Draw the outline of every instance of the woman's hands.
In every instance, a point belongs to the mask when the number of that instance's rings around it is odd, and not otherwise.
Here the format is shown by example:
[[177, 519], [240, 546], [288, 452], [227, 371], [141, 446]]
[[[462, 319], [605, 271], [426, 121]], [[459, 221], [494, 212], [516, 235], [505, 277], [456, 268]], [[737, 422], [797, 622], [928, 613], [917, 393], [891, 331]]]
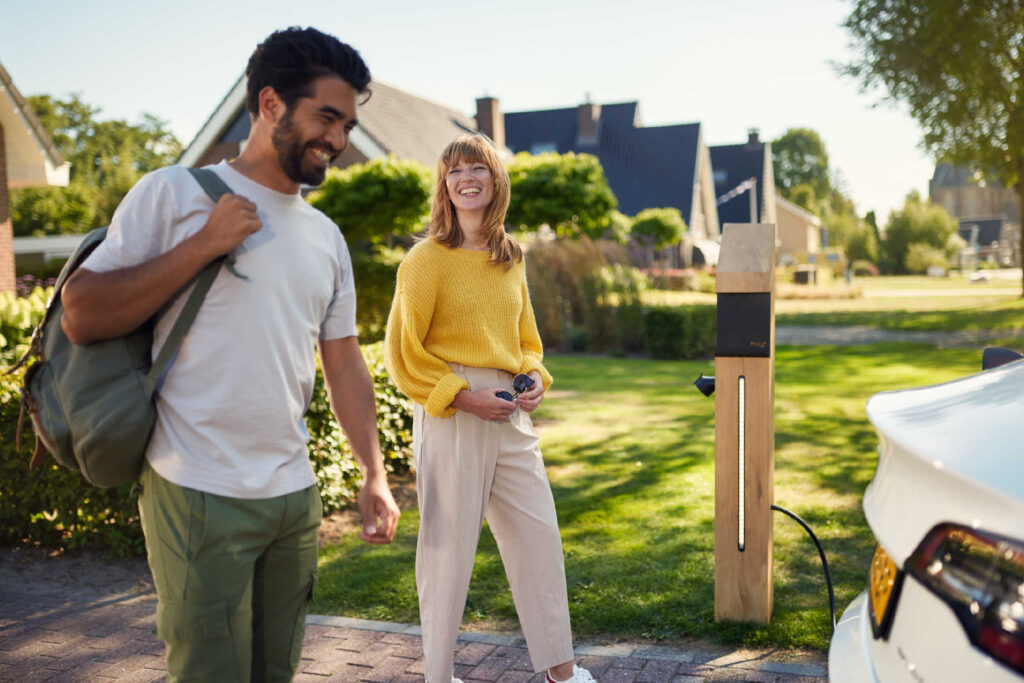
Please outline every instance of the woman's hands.
[[499, 387], [490, 387], [473, 391], [463, 389], [456, 396], [452, 404], [456, 409], [465, 411], [485, 420], [497, 422], [505, 422], [515, 410], [517, 406], [527, 413], [533, 412], [542, 402], [544, 392], [541, 376], [536, 370], [527, 374], [534, 380], [533, 387], [518, 395], [517, 401], [508, 401], [496, 395], [503, 390]]
[[503, 390], [499, 387], [490, 387], [473, 391], [463, 389], [456, 396], [452, 403], [455, 408], [472, 414], [484, 420], [499, 422], [506, 421], [516, 408], [516, 403], [500, 398], [495, 394]]
[[526, 391], [520, 394], [517, 399], [518, 406], [527, 413], [531, 413], [539, 406], [543, 399], [544, 390], [541, 376], [536, 370], [526, 373], [534, 380], [534, 384]]

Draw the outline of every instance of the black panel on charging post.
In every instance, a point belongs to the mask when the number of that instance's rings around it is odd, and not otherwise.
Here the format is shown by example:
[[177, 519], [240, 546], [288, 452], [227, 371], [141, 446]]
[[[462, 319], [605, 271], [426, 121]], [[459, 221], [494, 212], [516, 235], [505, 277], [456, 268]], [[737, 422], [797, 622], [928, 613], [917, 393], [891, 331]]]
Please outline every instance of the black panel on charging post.
[[719, 293], [717, 297], [717, 331], [716, 356], [770, 357], [771, 312], [771, 294], [767, 292], [755, 293]]

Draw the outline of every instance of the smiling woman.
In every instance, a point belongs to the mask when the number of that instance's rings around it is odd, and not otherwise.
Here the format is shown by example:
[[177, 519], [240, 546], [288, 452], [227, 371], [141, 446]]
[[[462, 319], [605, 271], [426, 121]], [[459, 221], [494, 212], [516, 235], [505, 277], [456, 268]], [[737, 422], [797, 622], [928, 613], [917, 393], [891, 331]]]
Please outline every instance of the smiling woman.
[[562, 546], [553, 499], [530, 415], [538, 407], [552, 379], [543, 365], [543, 350], [526, 285], [522, 248], [503, 231], [509, 199], [509, 177], [489, 139], [476, 133], [459, 139], [448, 145], [439, 162], [429, 237], [415, 246], [400, 266], [386, 340], [386, 366], [396, 385], [414, 401], [414, 432], [420, 524], [416, 565], [427, 682], [453, 682], [453, 650], [463, 614], [482, 521], [486, 516], [501, 552], [535, 671], [547, 671], [547, 681], [593, 682], [590, 673], [574, 664]]

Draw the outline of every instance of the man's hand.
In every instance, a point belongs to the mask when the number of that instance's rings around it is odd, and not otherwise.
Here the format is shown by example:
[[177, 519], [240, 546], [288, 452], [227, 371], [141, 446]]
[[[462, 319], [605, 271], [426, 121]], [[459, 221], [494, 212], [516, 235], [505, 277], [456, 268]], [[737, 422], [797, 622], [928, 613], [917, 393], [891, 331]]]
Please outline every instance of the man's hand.
[[203, 228], [197, 234], [195, 238], [202, 242], [204, 249], [208, 250], [211, 259], [230, 253], [249, 236], [261, 229], [262, 223], [258, 215], [256, 205], [242, 195], [226, 194], [219, 199]]
[[386, 477], [374, 477], [365, 481], [357, 497], [362, 519], [362, 529], [358, 535], [361, 540], [373, 544], [386, 544], [391, 542], [396, 531], [399, 519], [401, 513], [387, 485]]
[[539, 406], [543, 399], [544, 392], [542, 379], [539, 373], [535, 370], [527, 373], [534, 381], [534, 384], [526, 391], [520, 394], [517, 399], [518, 406], [527, 413], [531, 413]]
[[516, 403], [498, 397], [497, 393], [503, 390], [499, 387], [489, 387], [473, 391], [463, 389], [456, 396], [452, 403], [456, 409], [465, 411], [485, 420], [497, 422], [506, 421], [516, 408]]

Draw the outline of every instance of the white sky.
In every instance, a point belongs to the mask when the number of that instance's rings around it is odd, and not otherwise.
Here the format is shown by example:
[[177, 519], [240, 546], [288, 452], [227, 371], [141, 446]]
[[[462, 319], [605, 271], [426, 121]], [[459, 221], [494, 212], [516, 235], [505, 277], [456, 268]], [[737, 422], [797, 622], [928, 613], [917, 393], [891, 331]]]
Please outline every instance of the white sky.
[[521, 0], [505, 3], [407, 0], [379, 1], [282, 0], [137, 2], [123, 0], [0, 0], [0, 60], [23, 95], [80, 93], [86, 102], [102, 109], [101, 117], [138, 121], [142, 112], [158, 115], [186, 145], [241, 74], [252, 48], [271, 31], [290, 25], [315, 26], [356, 46], [376, 79], [473, 115], [477, 96], [496, 96], [505, 112], [574, 106], [589, 96], [596, 102], [638, 101], [645, 126], [701, 121], [708, 145], [744, 142], [749, 128], [760, 128], [762, 139], [775, 139], [792, 126], [816, 129], [860, 214], [874, 208], [882, 222], [913, 188], [925, 195], [934, 164], [918, 146], [922, 132], [913, 120], [888, 104], [874, 108], [879, 96], [859, 94], [856, 83], [838, 76], [828, 63], [846, 59], [848, 39], [839, 25], [850, 6], [842, 0], [631, 0]]

